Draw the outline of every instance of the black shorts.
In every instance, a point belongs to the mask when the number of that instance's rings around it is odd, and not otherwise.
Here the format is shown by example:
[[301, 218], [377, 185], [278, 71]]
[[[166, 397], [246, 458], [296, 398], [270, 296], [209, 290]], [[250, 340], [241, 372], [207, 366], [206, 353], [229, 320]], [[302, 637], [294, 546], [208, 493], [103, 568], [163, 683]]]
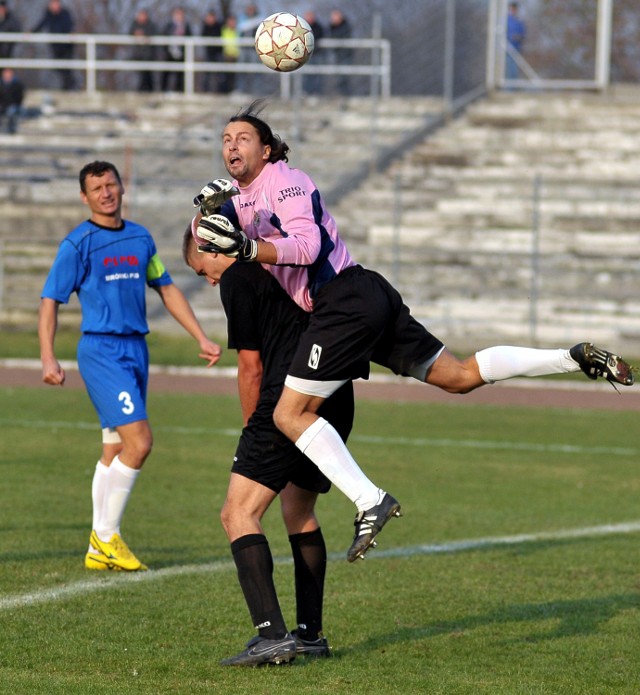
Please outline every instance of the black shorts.
[[388, 368], [396, 374], [409, 376], [411, 370], [431, 359], [444, 347], [443, 343], [412, 317], [400, 294], [382, 275], [356, 265], [343, 271], [319, 291], [308, 326], [303, 334], [289, 370], [291, 376], [307, 380], [328, 381], [347, 379], [367, 378], [371, 361]]
[[[271, 408], [262, 410], [258, 408], [242, 431], [231, 471], [259, 483], [278, 493], [290, 482], [308, 491], [320, 493], [327, 493], [332, 484], [309, 459], [284, 435], [277, 429], [273, 421], [273, 412]], [[318, 412], [333, 425], [345, 442], [352, 428], [354, 410], [353, 387], [349, 381], [324, 402]]]

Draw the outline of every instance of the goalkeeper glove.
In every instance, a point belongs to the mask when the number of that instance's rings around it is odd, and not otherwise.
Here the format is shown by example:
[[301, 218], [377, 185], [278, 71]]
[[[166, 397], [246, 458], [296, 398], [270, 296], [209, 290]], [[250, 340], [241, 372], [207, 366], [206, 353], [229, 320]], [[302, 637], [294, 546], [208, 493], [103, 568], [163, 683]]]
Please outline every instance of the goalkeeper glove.
[[210, 253], [219, 253], [226, 256], [235, 257], [240, 261], [254, 261], [257, 255], [258, 245], [256, 240], [249, 239], [243, 231], [236, 229], [229, 219], [219, 214], [214, 214], [201, 218], [198, 223], [197, 234], [199, 238], [205, 240], [207, 244], [199, 244], [199, 251]]
[[225, 179], [218, 179], [208, 183], [202, 188], [200, 193], [194, 197], [193, 201], [194, 207], [198, 207], [203, 216], [211, 215], [220, 211], [220, 207], [228, 200], [232, 197], [239, 194], [239, 191], [232, 183]]

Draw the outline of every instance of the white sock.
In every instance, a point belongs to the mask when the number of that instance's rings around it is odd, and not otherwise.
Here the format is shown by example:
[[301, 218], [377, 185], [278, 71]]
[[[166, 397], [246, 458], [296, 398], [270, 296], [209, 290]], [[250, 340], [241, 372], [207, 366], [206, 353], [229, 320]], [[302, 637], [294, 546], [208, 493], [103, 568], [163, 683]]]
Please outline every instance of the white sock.
[[332, 483], [356, 505], [359, 511], [364, 511], [378, 504], [385, 493], [370, 481], [352, 457], [339, 435], [332, 425], [322, 418], [318, 418], [299, 438], [295, 444], [321, 471]]
[[569, 350], [563, 349], [538, 349], [522, 347], [502, 346], [495, 346], [480, 351], [475, 354], [481, 376], [486, 383], [490, 383], [520, 376], [531, 377], [579, 371], [581, 367], [570, 357]]
[[[92, 529], [96, 529], [103, 511], [106, 485], [109, 469], [109, 467], [98, 461], [95, 470], [92, 482], [92, 506], [93, 512]], [[90, 545], [89, 550], [96, 551]]]
[[92, 530], [96, 528], [103, 509], [104, 501], [104, 495], [109, 468], [99, 460], [96, 465], [91, 487], [93, 510]]
[[99, 538], [107, 543], [115, 533], [120, 533], [120, 526], [129, 497], [140, 471], [127, 466], [120, 461], [117, 455], [109, 467], [106, 481], [104, 503], [102, 513], [95, 529]]

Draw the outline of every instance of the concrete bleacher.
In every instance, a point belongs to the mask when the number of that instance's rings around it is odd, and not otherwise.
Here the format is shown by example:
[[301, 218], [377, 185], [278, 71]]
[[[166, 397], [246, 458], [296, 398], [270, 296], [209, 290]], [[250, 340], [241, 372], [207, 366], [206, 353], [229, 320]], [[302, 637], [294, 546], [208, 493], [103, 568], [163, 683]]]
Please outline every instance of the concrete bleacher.
[[[359, 189], [342, 200], [336, 211], [343, 229], [358, 229], [357, 257], [394, 279], [415, 314], [449, 343], [463, 349], [504, 340], [552, 345], [588, 338], [601, 341], [635, 353], [640, 332], [640, 310], [637, 304], [640, 262], [640, 188], [636, 185], [640, 162], [640, 89], [619, 87], [606, 94], [576, 94], [504, 93], [476, 102], [465, 114], [430, 136], [381, 174], [370, 177]], [[539, 235], [536, 243], [532, 229], [537, 228]]]
[[[416, 316], [453, 347], [463, 350], [498, 342], [569, 344], [588, 337], [634, 353], [640, 333], [640, 312], [637, 308], [640, 228], [640, 188], [635, 184], [640, 162], [640, 89], [619, 87], [606, 94], [506, 93], [485, 98], [408, 149], [438, 118], [439, 102], [427, 99], [389, 99], [373, 105], [365, 100], [270, 102], [264, 116], [292, 147], [291, 163], [308, 171], [324, 193], [356, 260], [385, 274], [399, 287]], [[17, 137], [0, 136], [0, 241], [3, 245], [2, 322], [33, 325], [39, 288], [58, 241], [86, 212], [78, 200], [76, 175], [81, 165], [93, 158], [116, 160], [127, 180], [127, 215], [151, 227], [164, 260], [210, 330], [222, 331], [222, 314], [215, 291], [182, 267], [179, 240], [192, 211], [190, 199], [203, 183], [222, 174], [219, 136], [227, 117], [249, 102], [246, 97], [110, 94], [56, 94], [52, 105], [49, 95], [39, 94], [44, 115], [24, 123]], [[149, 297], [154, 330], [176, 330], [155, 299]], [[533, 259], [533, 227], [539, 229], [538, 257]], [[377, 174], [376, 161], [383, 157], [393, 163]], [[71, 310], [63, 320], [78, 321]]]
[[[220, 154], [220, 137], [227, 118], [252, 102], [248, 95], [199, 95], [115, 93], [57, 93], [29, 92], [29, 108], [41, 110], [41, 116], [23, 121], [17, 135], [0, 135], [0, 239], [2, 258], [0, 290], [0, 320], [6, 324], [33, 326], [44, 273], [51, 262], [59, 240], [87, 214], [78, 196], [77, 174], [82, 165], [95, 158], [115, 161], [126, 181], [125, 214], [151, 228], [163, 259], [180, 286], [191, 296], [200, 314], [223, 330], [222, 313], [216, 294], [184, 267], [180, 254], [182, 232], [194, 213], [191, 200], [205, 182], [225, 174]], [[290, 163], [310, 171], [328, 200], [340, 198], [347, 183], [362, 170], [369, 170], [382, 150], [400, 148], [408, 133], [424, 127], [437, 109], [438, 101], [423, 99], [372, 103], [363, 99], [320, 100], [306, 97], [300, 104], [267, 99], [263, 114], [291, 147]], [[152, 321], [160, 330], [173, 330], [172, 319], [164, 320], [164, 311], [152, 292], [150, 299]], [[76, 313], [61, 312], [61, 321], [78, 322]], [[370, 145], [375, 135], [376, 149]]]

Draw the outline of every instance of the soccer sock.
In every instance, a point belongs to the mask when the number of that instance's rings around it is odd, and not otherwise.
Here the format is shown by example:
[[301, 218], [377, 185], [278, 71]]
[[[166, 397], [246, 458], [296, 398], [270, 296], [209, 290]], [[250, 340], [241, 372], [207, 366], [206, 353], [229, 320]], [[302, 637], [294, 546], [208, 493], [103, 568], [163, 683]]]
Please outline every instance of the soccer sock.
[[122, 463], [117, 455], [109, 467], [105, 488], [103, 510], [95, 530], [102, 541], [109, 542], [114, 533], [120, 533], [120, 526], [130, 495], [140, 471], [129, 467]]
[[237, 539], [230, 544], [231, 550], [236, 567], [239, 581], [252, 620], [260, 636], [269, 639], [281, 639], [287, 632], [286, 626], [279, 604], [273, 580], [273, 561], [268, 542], [265, 536], [261, 534], [248, 534]]
[[97, 529], [104, 506], [105, 491], [109, 468], [100, 461], [97, 462], [92, 482], [92, 506], [93, 512], [92, 529]]
[[295, 444], [321, 471], [344, 494], [356, 505], [359, 511], [364, 511], [378, 504], [381, 500], [385, 493], [370, 481], [352, 457], [338, 433], [329, 422], [322, 418], [318, 418], [315, 422], [304, 431]]
[[481, 376], [486, 383], [490, 383], [520, 376], [531, 377], [579, 371], [581, 367], [570, 357], [569, 350], [563, 349], [538, 349], [522, 347], [502, 346], [495, 346], [477, 352], [475, 356]]
[[318, 639], [322, 630], [323, 595], [327, 556], [325, 542], [320, 527], [314, 531], [290, 535], [289, 540], [291, 546], [294, 565], [296, 605], [296, 613], [299, 633], [301, 637], [312, 641]]

